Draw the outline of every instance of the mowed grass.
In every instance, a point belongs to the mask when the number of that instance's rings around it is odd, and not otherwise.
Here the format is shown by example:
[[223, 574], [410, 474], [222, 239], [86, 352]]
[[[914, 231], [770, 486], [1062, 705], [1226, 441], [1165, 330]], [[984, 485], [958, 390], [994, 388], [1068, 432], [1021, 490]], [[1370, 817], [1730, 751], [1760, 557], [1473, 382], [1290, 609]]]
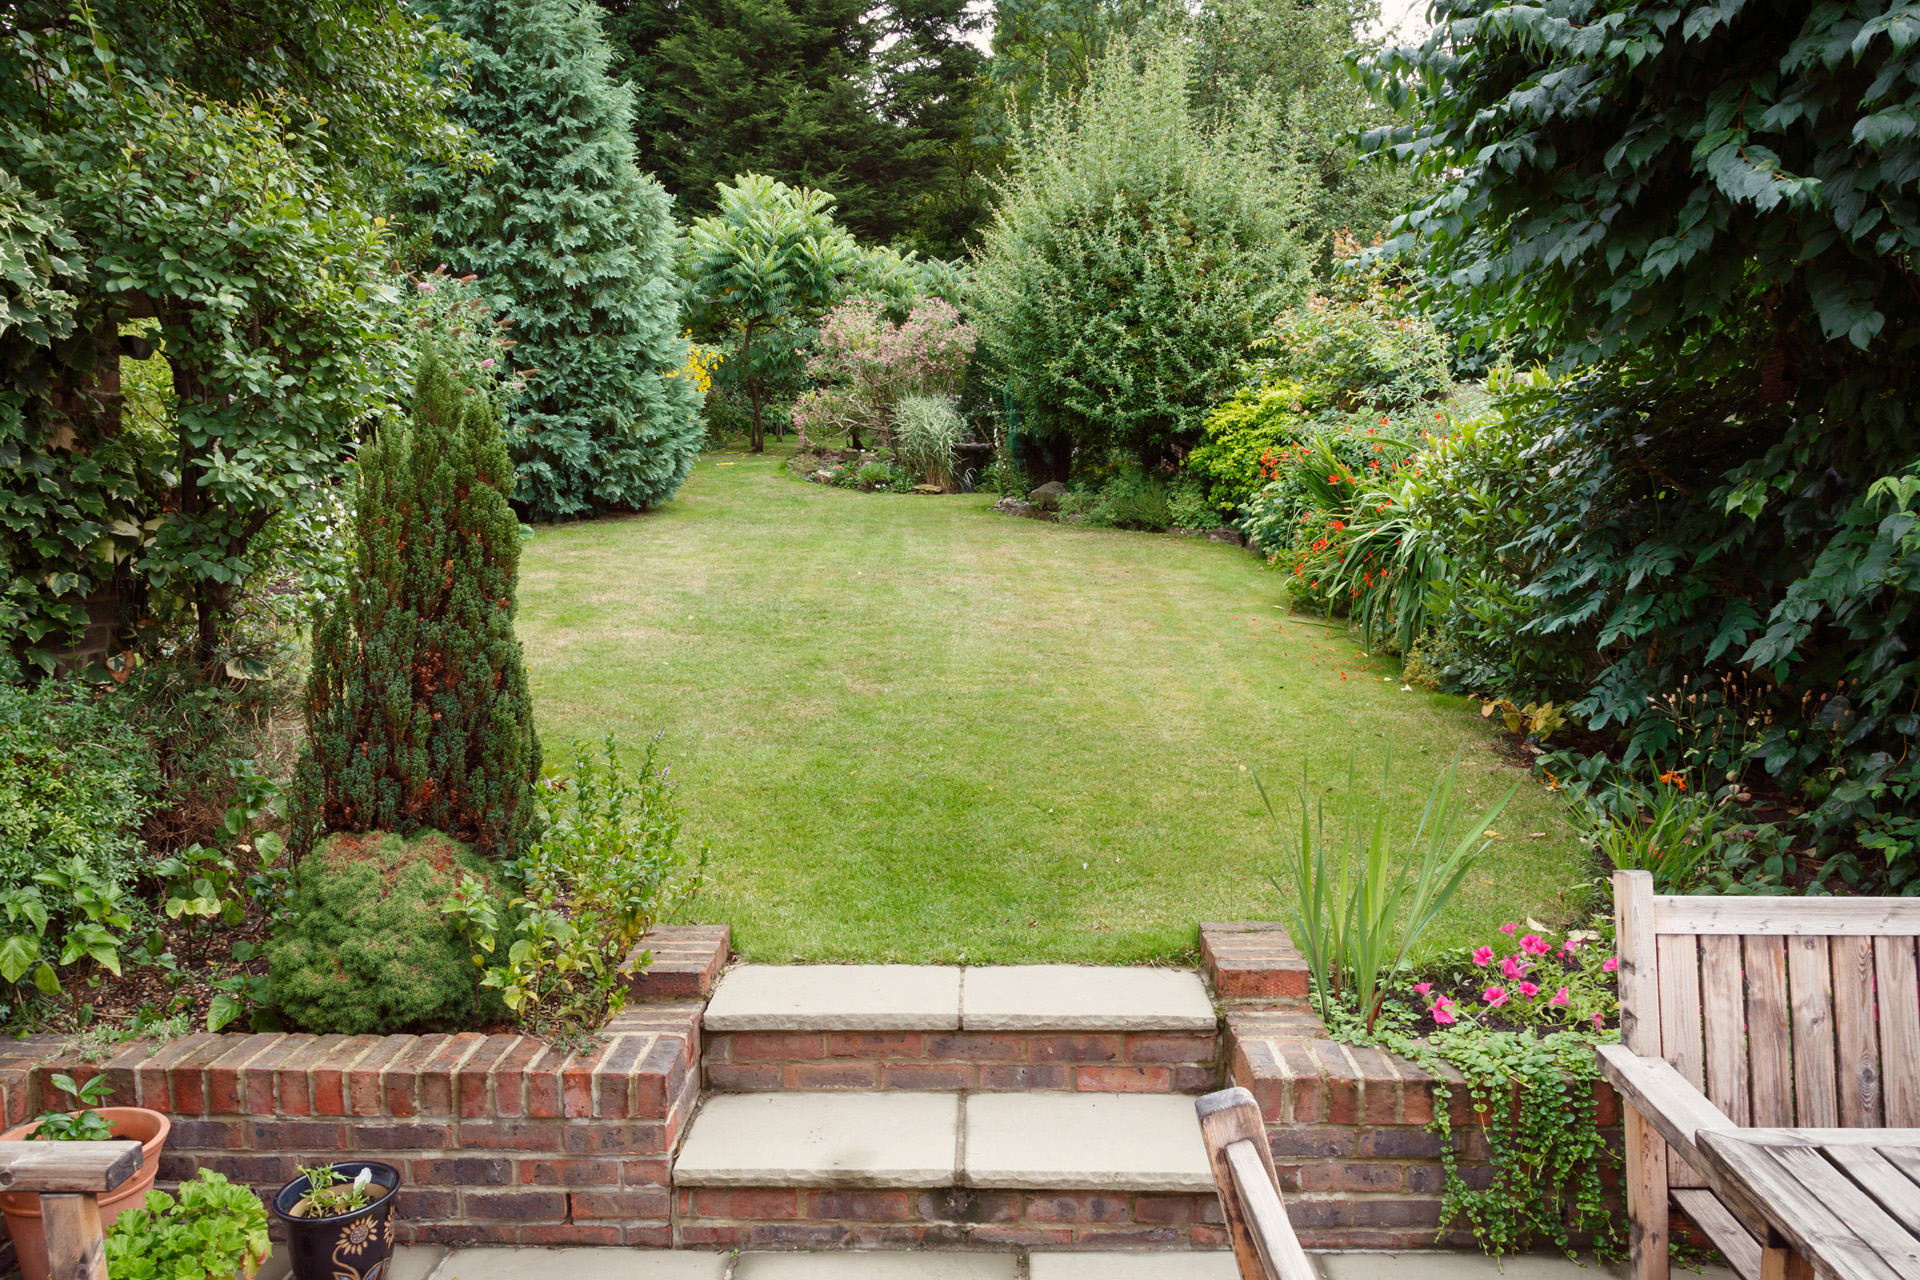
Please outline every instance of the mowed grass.
[[1284, 614], [1282, 580], [1242, 550], [1201, 540], [1040, 523], [992, 513], [990, 495], [865, 495], [803, 483], [782, 472], [778, 456], [707, 455], [674, 503], [643, 516], [539, 529], [523, 558], [519, 622], [547, 756], [564, 756], [569, 738], [661, 739], [686, 809], [685, 845], [711, 841], [710, 887], [693, 917], [733, 925], [736, 948], [755, 961], [1150, 962], [1191, 956], [1199, 920], [1276, 917], [1283, 900], [1268, 878], [1280, 849], [1249, 770], [1258, 770], [1277, 799], [1292, 799], [1304, 765], [1317, 793], [1338, 808], [1350, 754], [1369, 787], [1391, 749], [1399, 825], [1411, 833], [1432, 780], [1460, 747], [1465, 793], [1482, 806], [1519, 782], [1492, 853], [1456, 900], [1435, 944], [1467, 942], [1522, 914], [1565, 919], [1585, 902], [1587, 873], [1558, 801], [1500, 753], [1475, 704], [1400, 687], [1397, 661], [1369, 657], [1340, 629]]

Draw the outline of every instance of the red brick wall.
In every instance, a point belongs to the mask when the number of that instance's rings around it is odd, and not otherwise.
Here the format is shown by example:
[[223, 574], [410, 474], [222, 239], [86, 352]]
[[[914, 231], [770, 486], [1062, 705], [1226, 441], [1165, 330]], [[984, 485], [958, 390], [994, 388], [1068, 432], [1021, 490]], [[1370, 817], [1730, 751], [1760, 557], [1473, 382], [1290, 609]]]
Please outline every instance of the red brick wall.
[[981, 1032], [830, 1033], [824, 1032], [707, 1032], [702, 1063], [709, 1089], [724, 1092], [780, 1090], [1057, 1091], [1204, 1093], [1218, 1087], [1216, 1036], [1209, 1034], [1103, 1034]]

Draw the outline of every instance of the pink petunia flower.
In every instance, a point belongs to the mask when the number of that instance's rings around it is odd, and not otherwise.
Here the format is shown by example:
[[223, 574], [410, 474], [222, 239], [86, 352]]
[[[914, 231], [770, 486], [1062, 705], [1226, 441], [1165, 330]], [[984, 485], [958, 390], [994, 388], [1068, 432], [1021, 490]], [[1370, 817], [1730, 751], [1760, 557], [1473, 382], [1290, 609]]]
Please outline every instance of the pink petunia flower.
[[1518, 986], [1518, 993], [1523, 998], [1530, 999], [1538, 994], [1539, 988], [1535, 983], [1522, 981]]
[[1551, 949], [1549, 944], [1535, 934], [1528, 934], [1521, 939], [1521, 947], [1527, 953], [1535, 955], [1546, 955]]
[[1432, 982], [1424, 982], [1415, 985], [1413, 989], [1417, 994], [1424, 995], [1428, 994], [1432, 987]]
[[1441, 996], [1435, 1002], [1430, 1011], [1436, 1023], [1442, 1025], [1451, 1024], [1456, 1021], [1453, 1003], [1446, 996]]
[[1530, 967], [1515, 955], [1506, 957], [1502, 962], [1501, 969], [1503, 976], [1511, 980], [1516, 980], [1524, 976]]
[[1483, 994], [1483, 999], [1492, 1007], [1500, 1007], [1509, 1001], [1509, 993], [1501, 986], [1490, 986]]
[[1596, 1031], [1602, 1030], [1603, 1025], [1603, 1019], [1601, 1014], [1597, 1012], [1592, 1015], [1592, 1021]]
[[1550, 1006], [1563, 1007], [1570, 1004], [1569, 989], [1563, 985], [1548, 1002]]
[[1508, 923], [1498, 926], [1501, 932], [1508, 935], [1512, 935], [1519, 926], [1514, 923]]
[[1473, 962], [1480, 967], [1485, 967], [1492, 963], [1494, 953], [1490, 946], [1482, 946], [1473, 953]]
[[1613, 972], [1617, 970], [1619, 962], [1617, 956], [1611, 956], [1601, 965], [1604, 972]]

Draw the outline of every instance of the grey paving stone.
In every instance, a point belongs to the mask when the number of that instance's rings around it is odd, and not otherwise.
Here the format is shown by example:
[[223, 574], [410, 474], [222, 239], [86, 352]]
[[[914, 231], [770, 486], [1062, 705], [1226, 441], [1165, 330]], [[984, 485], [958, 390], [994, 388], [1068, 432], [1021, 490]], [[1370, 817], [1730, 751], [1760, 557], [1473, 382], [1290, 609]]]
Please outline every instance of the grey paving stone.
[[[390, 1268], [386, 1274], [386, 1280], [427, 1280], [444, 1257], [447, 1251], [441, 1246], [399, 1246], [395, 1250]], [[275, 1243], [273, 1255], [261, 1269], [255, 1280], [285, 1280], [290, 1274], [290, 1256], [284, 1243]]]
[[931, 1188], [955, 1185], [959, 1095], [912, 1092], [825, 1094], [794, 1092], [711, 1096], [693, 1121], [672, 1173], [676, 1185], [694, 1186]]
[[1218, 1019], [1201, 978], [1192, 971], [1135, 967], [1063, 965], [968, 967], [962, 978], [962, 1027], [970, 1031], [1161, 1031], [1212, 1032]]
[[959, 1029], [960, 1023], [960, 970], [955, 967], [890, 965], [742, 965], [723, 974], [703, 1018], [708, 1031], [899, 1031]]
[[1032, 1252], [1029, 1257], [1030, 1280], [1240, 1280], [1240, 1273], [1231, 1252], [1079, 1253]]
[[633, 1248], [457, 1248], [447, 1255], [430, 1280], [724, 1280], [729, 1262], [728, 1254], [649, 1250]]
[[933, 1280], [1016, 1280], [1018, 1256], [1008, 1254], [876, 1251], [820, 1253], [743, 1253], [737, 1261], [733, 1280]]
[[1191, 1192], [1213, 1190], [1214, 1185], [1191, 1098], [1182, 1096], [1036, 1092], [969, 1095], [965, 1109], [964, 1185], [986, 1189], [1003, 1189]]

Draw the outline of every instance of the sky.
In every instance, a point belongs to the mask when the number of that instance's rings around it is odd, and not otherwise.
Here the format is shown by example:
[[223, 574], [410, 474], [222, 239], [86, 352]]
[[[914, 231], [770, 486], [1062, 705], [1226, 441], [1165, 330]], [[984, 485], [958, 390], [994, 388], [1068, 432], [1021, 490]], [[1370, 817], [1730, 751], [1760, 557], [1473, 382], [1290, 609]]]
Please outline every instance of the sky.
[[[1411, 42], [1424, 33], [1428, 25], [1425, 17], [1428, 0], [1380, 0], [1382, 17], [1377, 32], [1385, 32], [1398, 26], [1402, 37]], [[991, 52], [992, 26], [988, 21], [972, 34], [971, 41], [984, 52]], [[991, 15], [992, 0], [969, 0], [968, 9], [970, 13]]]

